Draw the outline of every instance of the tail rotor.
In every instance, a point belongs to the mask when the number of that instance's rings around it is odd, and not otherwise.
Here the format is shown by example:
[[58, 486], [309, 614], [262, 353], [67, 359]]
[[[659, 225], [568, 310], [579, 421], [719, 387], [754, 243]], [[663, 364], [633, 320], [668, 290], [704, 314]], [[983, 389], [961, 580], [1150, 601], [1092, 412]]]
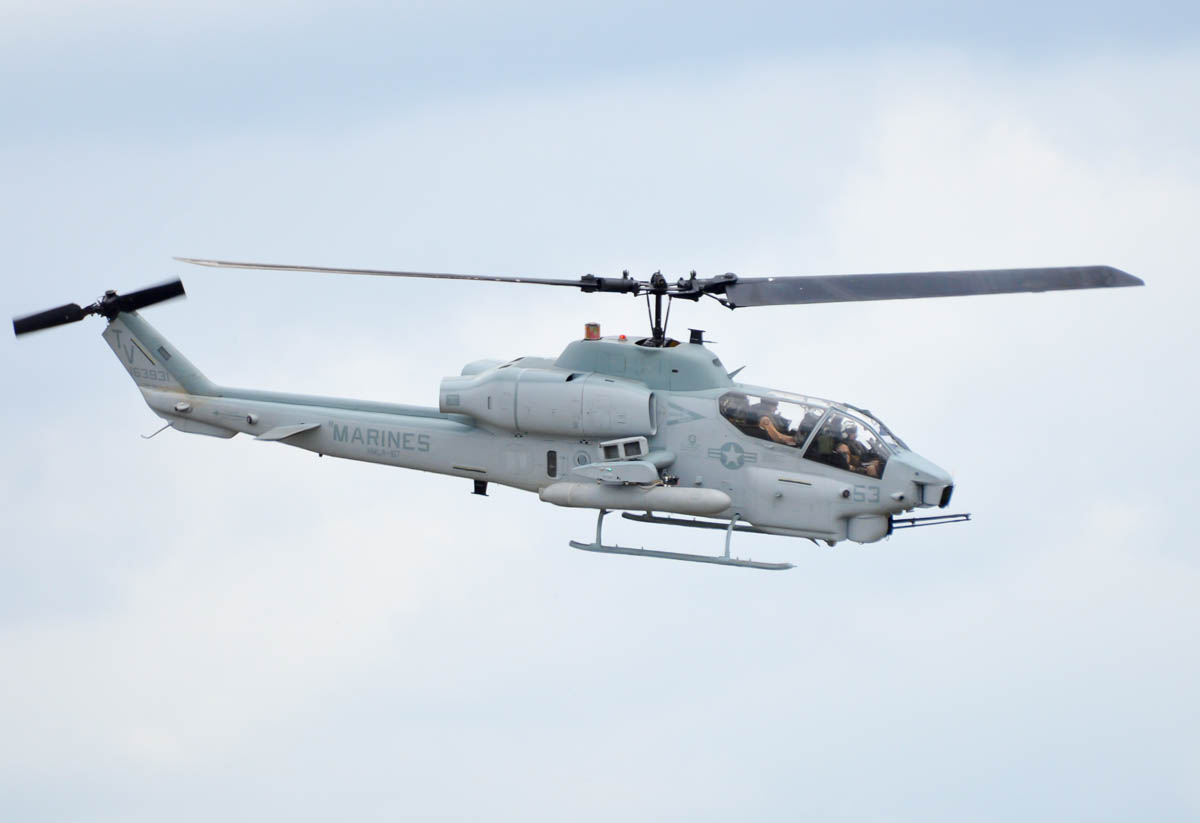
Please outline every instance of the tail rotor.
[[86, 307], [73, 303], [60, 306], [37, 313], [13, 319], [14, 332], [17, 336], [44, 329], [77, 322], [90, 315], [101, 315], [112, 321], [120, 312], [132, 312], [180, 296], [185, 296], [185, 291], [181, 280], [175, 280], [121, 295], [111, 290], [96, 302]]

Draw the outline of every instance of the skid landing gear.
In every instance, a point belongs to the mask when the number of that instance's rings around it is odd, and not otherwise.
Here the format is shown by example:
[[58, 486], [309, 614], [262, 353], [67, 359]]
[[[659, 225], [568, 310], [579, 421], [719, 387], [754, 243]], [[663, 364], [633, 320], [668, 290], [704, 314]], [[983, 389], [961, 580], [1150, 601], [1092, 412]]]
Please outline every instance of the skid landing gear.
[[730, 544], [733, 531], [738, 518], [735, 514], [726, 530], [724, 552], [724, 556], [713, 556], [625, 547], [614, 545], [604, 545], [602, 541], [602, 531], [603, 519], [610, 511], [602, 509], [598, 513], [595, 540], [591, 544], [572, 540], [570, 546], [577, 549], [594, 552], [658, 558], [664, 559], [769, 570], [783, 570], [794, 568], [792, 563], [774, 563], [735, 558], [730, 556]]

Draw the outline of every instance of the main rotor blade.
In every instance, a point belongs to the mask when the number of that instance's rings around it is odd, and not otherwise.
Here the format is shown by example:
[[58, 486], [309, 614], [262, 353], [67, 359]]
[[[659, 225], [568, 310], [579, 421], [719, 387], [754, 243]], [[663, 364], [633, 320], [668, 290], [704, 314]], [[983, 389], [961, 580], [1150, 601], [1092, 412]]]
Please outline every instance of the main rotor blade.
[[13, 319], [14, 335], [20, 335], [35, 331], [80, 321], [88, 314], [79, 304], [71, 303], [27, 316]]
[[981, 270], [761, 278], [740, 278], [725, 288], [725, 297], [731, 308], [774, 305], [885, 300], [1117, 287], [1145, 285], [1141, 279], [1110, 266], [1066, 267]]
[[365, 269], [254, 263], [175, 257], [179, 261], [203, 266], [278, 271], [310, 272], [328, 274], [370, 275], [395, 277], [502, 282], [574, 287], [579, 288], [585, 284], [580, 279], [570, 280], [499, 276], [417, 272]]
[[120, 310], [126, 312], [135, 311], [142, 308], [180, 296], [185, 296], [185, 291], [181, 280], [176, 280], [117, 296], [117, 304]]

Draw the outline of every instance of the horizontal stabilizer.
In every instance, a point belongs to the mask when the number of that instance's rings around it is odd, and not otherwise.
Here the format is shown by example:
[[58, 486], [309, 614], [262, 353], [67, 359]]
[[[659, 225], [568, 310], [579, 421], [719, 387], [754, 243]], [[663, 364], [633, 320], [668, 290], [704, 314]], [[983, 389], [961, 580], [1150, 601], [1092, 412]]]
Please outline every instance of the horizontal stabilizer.
[[321, 423], [301, 423], [274, 427], [256, 437], [256, 440], [265, 441], [279, 441], [287, 439], [301, 433], [315, 429], [320, 427]]

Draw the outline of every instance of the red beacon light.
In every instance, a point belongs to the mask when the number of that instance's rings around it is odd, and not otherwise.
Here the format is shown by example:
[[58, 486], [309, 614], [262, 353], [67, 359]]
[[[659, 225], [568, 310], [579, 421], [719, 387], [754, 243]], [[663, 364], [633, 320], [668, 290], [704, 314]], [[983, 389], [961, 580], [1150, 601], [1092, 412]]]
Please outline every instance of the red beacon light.
[[601, 338], [600, 327], [600, 323], [590, 322], [585, 324], [585, 340], [598, 340]]

